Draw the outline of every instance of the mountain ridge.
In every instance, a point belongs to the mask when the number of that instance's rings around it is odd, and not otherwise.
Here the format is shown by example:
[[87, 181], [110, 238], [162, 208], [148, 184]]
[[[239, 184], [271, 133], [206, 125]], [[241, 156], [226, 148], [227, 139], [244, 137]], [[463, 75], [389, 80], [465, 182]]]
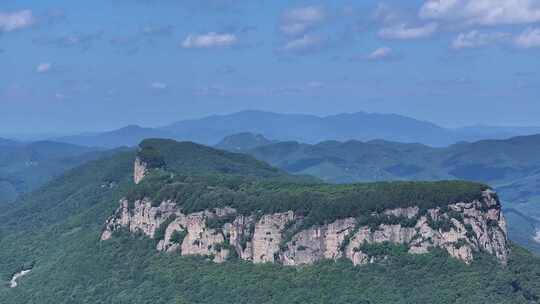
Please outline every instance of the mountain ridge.
[[23, 142], [8, 140], [0, 141], [0, 206], [11, 202], [19, 195], [34, 190], [43, 185], [54, 177], [61, 175], [64, 171], [77, 166], [89, 160], [97, 158], [100, 149], [97, 149], [65, 143], [49, 141]]
[[319, 116], [304, 114], [284, 114], [250, 110], [221, 115], [213, 115], [196, 119], [183, 120], [156, 128], [145, 128], [137, 126], [131, 126], [92, 135], [60, 137], [54, 139], [71, 143], [102, 147], [135, 146], [145, 138], [157, 137], [196, 142], [208, 145], [214, 145], [228, 135], [246, 132], [260, 134], [266, 137], [281, 141], [291, 140], [310, 143], [314, 143], [329, 140], [360, 140], [365, 141], [377, 139], [408, 143], [421, 143], [433, 146], [446, 146], [462, 141], [473, 141], [490, 138], [506, 138], [519, 135], [526, 135], [536, 131], [540, 132], [540, 128], [484, 127], [473, 127], [457, 129], [443, 128], [431, 122], [416, 119], [396, 114], [385, 114], [361, 112]]
[[[406, 144], [377, 140], [364, 142], [353, 140], [344, 142], [330, 141], [313, 144], [294, 142], [280, 142], [252, 148], [243, 148], [244, 152], [293, 174], [305, 174], [315, 176], [327, 182], [344, 183], [407, 180], [472, 180], [490, 184], [498, 191], [505, 207], [540, 218], [540, 166], [540, 135], [529, 135], [503, 140], [486, 140], [470, 143], [459, 143], [441, 149], [419, 144]], [[514, 214], [509, 220], [509, 233], [511, 238], [540, 254], [540, 243], [535, 239], [540, 223], [534, 226], [527, 225], [523, 218]]]
[[[345, 260], [325, 261], [293, 269], [279, 265], [246, 263], [235, 259], [222, 264], [215, 264], [206, 257], [187, 256], [156, 251], [157, 241], [139, 233], [132, 234], [121, 228], [107, 242], [100, 241], [106, 220], [114, 215], [120, 201], [134, 186], [140, 194], [149, 189], [145, 184], [154, 180], [163, 186], [169, 185], [160, 181], [171, 178], [183, 178], [183, 183], [173, 182], [170, 186], [189, 187], [186, 192], [154, 191], [146, 192], [153, 197], [171, 197], [179, 193], [185, 210], [204, 210], [213, 206], [203, 203], [228, 204], [227, 196], [213, 196], [211, 191], [200, 192], [202, 180], [208, 180], [203, 171], [196, 175], [180, 176], [182, 167], [173, 175], [160, 169], [161, 164], [136, 187], [133, 182], [133, 173], [136, 151], [130, 150], [112, 154], [70, 170], [44, 187], [23, 197], [0, 215], [0, 302], [8, 304], [29, 303], [59, 303], [73, 300], [82, 303], [213, 303], [220, 304], [265, 302], [271, 304], [286, 303], [292, 300], [298, 304], [334, 302], [338, 304], [359, 303], [446, 303], [450, 302], [477, 303], [530, 303], [536, 301], [540, 294], [538, 258], [516, 245], [511, 248], [507, 266], [502, 266], [490, 255], [481, 253], [468, 265], [439, 250], [420, 255], [406, 254], [401, 246], [363, 246], [355, 239], [349, 244], [359, 244], [357, 254], [364, 250], [372, 256], [388, 256], [373, 263], [355, 267], [352, 262]], [[232, 180], [219, 173], [212, 179], [209, 190], [218, 191], [221, 184], [242, 191], [235, 176]], [[311, 255], [310, 244], [298, 239], [294, 252], [298, 262], [302, 253]], [[9, 288], [10, 279], [22, 270], [32, 270], [18, 279], [16, 288]], [[270, 208], [282, 201], [279, 196], [275, 199], [259, 201]], [[218, 219], [207, 226], [217, 227], [228, 222]], [[388, 195], [394, 195], [404, 201], [410, 201], [399, 193], [384, 191]], [[268, 190], [288, 188], [279, 183], [272, 187], [263, 187]], [[452, 195], [446, 191], [434, 191], [429, 195]], [[308, 197], [288, 187], [299, 199]], [[143, 212], [146, 219], [156, 219], [155, 214]], [[183, 235], [176, 233], [170, 241], [179, 241]], [[248, 178], [256, 191], [259, 182]], [[261, 229], [261, 240], [271, 241]], [[207, 246], [197, 246], [194, 241], [190, 246], [207, 250]], [[172, 164], [179, 162], [183, 155], [178, 156]], [[348, 208], [335, 208], [346, 213]], [[457, 190], [451, 183], [450, 191]], [[448, 215], [460, 217], [449, 211]], [[325, 211], [324, 216], [334, 216]], [[294, 204], [301, 210], [302, 204]], [[258, 208], [250, 203], [247, 207]], [[220, 235], [210, 233], [209, 237]], [[317, 202], [309, 197], [312, 204]], [[226, 243], [221, 249], [227, 249]]]

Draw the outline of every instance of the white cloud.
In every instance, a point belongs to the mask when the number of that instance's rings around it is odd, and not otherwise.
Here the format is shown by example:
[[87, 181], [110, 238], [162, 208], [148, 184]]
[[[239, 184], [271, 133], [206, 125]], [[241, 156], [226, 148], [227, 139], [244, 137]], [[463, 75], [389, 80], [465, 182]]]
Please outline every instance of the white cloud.
[[387, 47], [383, 47], [379, 48], [370, 53], [366, 58], [370, 60], [381, 60], [389, 58], [392, 54], [392, 49]]
[[30, 10], [23, 10], [19, 11], [10, 13], [4, 13], [0, 12], [0, 32], [9, 32], [17, 30], [26, 28], [31, 26], [37, 21]]
[[325, 40], [319, 36], [306, 34], [299, 38], [288, 41], [281, 49], [282, 51], [291, 52], [307, 52], [312, 51], [318, 49], [323, 45]]
[[514, 43], [517, 47], [522, 48], [533, 48], [540, 47], [540, 28], [529, 28], [525, 30], [515, 39]]
[[319, 6], [308, 6], [304, 7], [298, 8], [287, 11], [284, 15], [280, 27], [281, 30], [284, 34], [292, 36], [301, 35], [311, 28], [318, 24], [322, 22], [326, 19], [326, 12], [324, 8]]
[[429, 37], [437, 31], [438, 25], [435, 23], [430, 23], [423, 26], [413, 27], [409, 26], [406, 24], [400, 24], [393, 26], [381, 29], [378, 34], [381, 38], [390, 39], [399, 39], [404, 40], [425, 38]]
[[238, 42], [238, 38], [233, 34], [223, 33], [225, 34], [220, 34], [213, 32], [209, 32], [211, 33], [200, 35], [189, 35], [182, 43], [182, 48], [216, 48], [229, 47], [234, 45]]
[[452, 48], [456, 50], [471, 48], [476, 48], [490, 46], [503, 43], [509, 40], [511, 35], [507, 33], [498, 32], [492, 33], [482, 33], [477, 30], [473, 30], [466, 33], [461, 33], [453, 40], [452, 44]]
[[36, 68], [36, 72], [39, 73], [45, 73], [50, 71], [52, 67], [52, 64], [50, 63], [40, 63]]
[[150, 86], [151, 88], [157, 90], [164, 90], [168, 88], [168, 84], [161, 82], [154, 82], [150, 84]]
[[319, 22], [325, 20], [326, 14], [323, 8], [319, 6], [306, 6], [308, 7], [303, 7], [290, 10], [290, 11], [286, 12], [285, 17], [287, 19], [300, 22]]
[[536, 0], [427, 0], [420, 9], [419, 16], [424, 19], [428, 19], [445, 21], [463, 23], [466, 25], [485, 25], [508, 24], [515, 24], [532, 23], [540, 21], [540, 1]]

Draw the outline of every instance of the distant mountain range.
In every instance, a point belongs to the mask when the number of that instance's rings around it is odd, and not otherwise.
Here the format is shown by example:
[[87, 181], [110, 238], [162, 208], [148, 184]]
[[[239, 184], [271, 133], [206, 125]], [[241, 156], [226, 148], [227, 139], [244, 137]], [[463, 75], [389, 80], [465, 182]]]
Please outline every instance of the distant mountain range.
[[123, 128], [107, 132], [68, 136], [64, 137], [54, 138], [55, 141], [90, 147], [94, 147], [113, 148], [125, 146], [131, 147], [136, 145], [146, 138], [174, 138], [174, 135], [163, 130], [150, 128], [144, 128], [135, 125], [131, 125]]
[[260, 134], [255, 134], [247, 132], [243, 132], [245, 133], [234, 134], [226, 137], [218, 143], [215, 147], [220, 149], [237, 152], [241, 152], [256, 148], [262, 146], [269, 145], [274, 143], [278, 143], [278, 141], [268, 139]]
[[[508, 243], [497, 199], [482, 185], [467, 182], [417, 183], [383, 183], [372, 185], [331, 185], [307, 182], [246, 155], [227, 152], [186, 142], [180, 143], [164, 140], [148, 140], [141, 143], [140, 150], [114, 153], [70, 170], [41, 188], [0, 209], [0, 304], [29, 303], [210, 303], [217, 304], [250, 303], [282, 304], [333, 303], [337, 304], [396, 303], [537, 303], [540, 296], [540, 258], [518, 246]], [[137, 156], [146, 175], [137, 186], [132, 181]], [[453, 204], [458, 200], [468, 201], [463, 204]]]
[[230, 136], [217, 146], [223, 149], [246, 153], [294, 174], [313, 175], [328, 182], [343, 183], [401, 180], [443, 180], [454, 179], [478, 181], [486, 183], [496, 188], [504, 203], [505, 208], [511, 212], [509, 230], [512, 237], [540, 253], [540, 243], [534, 241], [533, 237], [540, 228], [540, 135], [522, 136], [504, 140], [485, 140], [472, 143], [461, 143], [442, 148], [435, 148], [420, 144], [407, 144], [377, 140], [365, 142], [357, 141], [326, 141], [316, 144], [306, 144], [292, 141], [273, 143], [260, 135], [241, 134]]
[[291, 140], [308, 143], [315, 143], [327, 140], [336, 140], [341, 141], [354, 140], [367, 141], [377, 139], [405, 143], [420, 143], [431, 146], [446, 146], [462, 141], [475, 141], [483, 139], [504, 139], [516, 136], [540, 133], [540, 127], [499, 127], [479, 126], [456, 129], [443, 128], [432, 123], [394, 114], [380, 114], [360, 112], [351, 114], [341, 114], [323, 117], [299, 114], [282, 114], [258, 111], [244, 111], [226, 115], [214, 115], [199, 119], [180, 121], [160, 128], [145, 128], [134, 125], [103, 133], [87, 134], [56, 138], [53, 140], [79, 145], [112, 148], [122, 146], [135, 146], [145, 138], [165, 138], [190, 141], [208, 145], [214, 145], [228, 135], [246, 132], [256, 133], [275, 140], [286, 141]]
[[10, 140], [0, 139], [0, 205], [13, 201], [18, 195], [34, 190], [67, 170], [77, 166], [89, 160], [97, 158], [101, 155], [97, 149], [63, 143], [45, 141], [29, 143], [24, 143]]

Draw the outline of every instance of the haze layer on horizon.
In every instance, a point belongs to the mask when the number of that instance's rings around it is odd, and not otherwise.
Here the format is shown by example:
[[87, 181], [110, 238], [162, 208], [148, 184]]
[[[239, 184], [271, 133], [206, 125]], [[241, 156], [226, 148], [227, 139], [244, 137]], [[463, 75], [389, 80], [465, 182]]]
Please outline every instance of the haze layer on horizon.
[[159, 126], [183, 119], [250, 109], [287, 113], [303, 113], [324, 116], [338, 113], [363, 111], [400, 114], [450, 127], [479, 124], [492, 125], [537, 125], [540, 112], [540, 0], [498, 0], [330, 1], [162, 0], [66, 1], [13, 0], [0, 2], [0, 104], [1, 110], [0, 133], [69, 133], [112, 129], [131, 124]]

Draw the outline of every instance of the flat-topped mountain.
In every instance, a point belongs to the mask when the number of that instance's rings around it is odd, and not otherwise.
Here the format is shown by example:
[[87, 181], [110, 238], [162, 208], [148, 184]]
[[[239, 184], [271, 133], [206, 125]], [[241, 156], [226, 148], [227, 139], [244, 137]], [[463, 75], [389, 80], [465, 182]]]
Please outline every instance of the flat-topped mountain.
[[[489, 184], [497, 190], [506, 208], [515, 210], [508, 222], [510, 238], [540, 253], [540, 243], [537, 239], [537, 234], [540, 229], [540, 211], [538, 198], [540, 194], [540, 135], [513, 137], [505, 140], [486, 140], [470, 143], [461, 143], [442, 148], [435, 148], [420, 144], [407, 144], [377, 140], [364, 142], [358, 141], [327, 141], [316, 144], [310, 144], [295, 142], [282, 142], [267, 144], [243, 151], [293, 174], [310, 174], [330, 183], [345, 183], [406, 180], [471, 180]], [[528, 214], [526, 219], [519, 215]]]
[[56, 303], [68, 298], [82, 303], [115, 302], [144, 303], [256, 303], [269, 298], [275, 303], [285, 303], [293, 299], [298, 303], [316, 303], [331, 291], [333, 303], [350, 303], [359, 298], [374, 303], [387, 303], [405, 296], [414, 303], [440, 303], [456, 301], [466, 303], [528, 303], [536, 301], [540, 295], [538, 258], [507, 241], [504, 217], [496, 194], [487, 185], [462, 181], [377, 183], [342, 185], [333, 185], [300, 176], [292, 176], [250, 156], [222, 151], [192, 143], [153, 139], [142, 142], [138, 151], [120, 151], [70, 170], [44, 187], [21, 198], [0, 216], [0, 303]]
[[[506, 237], [506, 225], [496, 196], [485, 185], [459, 182], [417, 183], [390, 183], [358, 185], [340, 185], [283, 183], [276, 185], [263, 180], [277, 177], [277, 171], [267, 171], [267, 167], [239, 154], [227, 153], [191, 143], [179, 143], [163, 140], [146, 140], [141, 145], [134, 166], [136, 188], [120, 202], [120, 207], [109, 221], [101, 239], [107, 241], [117, 229], [126, 228], [133, 232], [140, 232], [159, 240], [158, 250], [213, 256], [215, 261], [224, 262], [230, 255], [256, 262], [278, 262], [288, 265], [308, 264], [326, 258], [335, 259], [346, 257], [358, 265], [384, 257], [372, 256], [361, 246], [404, 246], [409, 253], [427, 253], [433, 247], [443, 247], [449, 254], [468, 263], [473, 260], [473, 253], [481, 251], [492, 254], [506, 264], [509, 249]], [[195, 174], [195, 163], [200, 169], [199, 173], [251, 176], [265, 179], [256, 181], [236, 180], [222, 176], [217, 180], [205, 176], [190, 182], [193, 177], [187, 178], [185, 173]], [[171, 238], [178, 235], [184, 236], [179, 240]]]

